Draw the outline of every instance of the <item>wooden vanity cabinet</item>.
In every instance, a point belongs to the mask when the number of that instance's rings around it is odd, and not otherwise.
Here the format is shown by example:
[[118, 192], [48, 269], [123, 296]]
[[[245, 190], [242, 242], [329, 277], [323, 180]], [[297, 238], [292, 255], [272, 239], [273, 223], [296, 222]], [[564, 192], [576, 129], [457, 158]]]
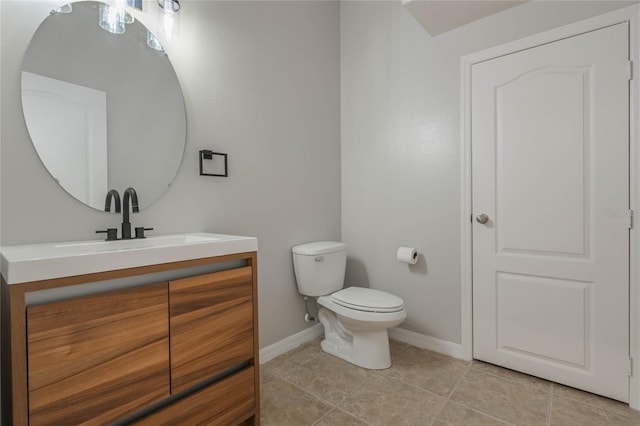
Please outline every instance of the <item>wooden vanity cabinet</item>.
[[[163, 424], [259, 425], [259, 365], [258, 358], [256, 252], [237, 254], [44, 281], [8, 285], [2, 280], [3, 302], [2, 374], [3, 425], [74, 424], [106, 425], [115, 422], [156, 425]], [[245, 265], [219, 271], [117, 290], [26, 306], [26, 295], [30, 292], [187, 268], [243, 259]]]
[[252, 359], [254, 347], [253, 336], [252, 267], [244, 267], [169, 282], [171, 357], [171, 392], [175, 393], [186, 389], [209, 377], [214, 376], [241, 363]]
[[253, 408], [256, 404], [256, 396], [253, 391], [255, 384], [255, 371], [252, 366], [246, 369], [226, 378], [154, 413], [135, 423], [136, 426], [187, 425], [221, 425], [243, 424], [244, 420], [250, 419]]
[[29, 425], [44, 425], [106, 424], [169, 396], [169, 340], [167, 312], [168, 307], [167, 282], [38, 305], [27, 308], [27, 336]]

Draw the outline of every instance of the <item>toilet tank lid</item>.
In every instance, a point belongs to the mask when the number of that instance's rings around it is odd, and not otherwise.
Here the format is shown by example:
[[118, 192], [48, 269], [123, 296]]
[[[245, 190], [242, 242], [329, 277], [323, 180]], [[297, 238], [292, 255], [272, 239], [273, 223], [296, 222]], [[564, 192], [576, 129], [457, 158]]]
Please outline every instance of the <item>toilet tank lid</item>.
[[299, 245], [293, 247], [291, 251], [295, 254], [313, 256], [318, 255], [332, 253], [346, 250], [347, 247], [345, 243], [332, 241], [319, 241], [317, 242], [312, 242]]

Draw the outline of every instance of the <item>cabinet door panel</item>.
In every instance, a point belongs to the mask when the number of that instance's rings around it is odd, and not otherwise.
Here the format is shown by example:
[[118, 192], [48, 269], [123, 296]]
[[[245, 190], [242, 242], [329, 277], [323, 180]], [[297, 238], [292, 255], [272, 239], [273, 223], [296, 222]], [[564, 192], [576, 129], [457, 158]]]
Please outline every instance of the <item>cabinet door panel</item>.
[[171, 393], [183, 390], [242, 362], [253, 358], [253, 313], [252, 290], [252, 267], [245, 267], [169, 282], [170, 303], [171, 373]]
[[183, 425], [228, 425], [237, 424], [255, 414], [254, 377], [254, 370], [252, 366], [247, 369], [237, 373], [203, 389], [145, 418], [136, 424], [136, 426], [153, 426], [182, 424]]
[[167, 283], [163, 283], [27, 307], [27, 331], [29, 414], [31, 425], [48, 424], [105, 424], [169, 395], [168, 299]]

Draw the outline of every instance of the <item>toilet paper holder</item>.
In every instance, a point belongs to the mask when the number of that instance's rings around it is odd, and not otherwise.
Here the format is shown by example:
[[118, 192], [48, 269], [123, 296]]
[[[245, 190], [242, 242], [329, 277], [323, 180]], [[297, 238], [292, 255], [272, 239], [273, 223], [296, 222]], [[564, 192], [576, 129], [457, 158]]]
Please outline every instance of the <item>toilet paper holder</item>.
[[407, 263], [405, 264], [415, 265], [417, 262], [419, 257], [419, 253], [417, 249], [412, 247], [400, 247], [397, 251], [397, 261], [401, 263]]

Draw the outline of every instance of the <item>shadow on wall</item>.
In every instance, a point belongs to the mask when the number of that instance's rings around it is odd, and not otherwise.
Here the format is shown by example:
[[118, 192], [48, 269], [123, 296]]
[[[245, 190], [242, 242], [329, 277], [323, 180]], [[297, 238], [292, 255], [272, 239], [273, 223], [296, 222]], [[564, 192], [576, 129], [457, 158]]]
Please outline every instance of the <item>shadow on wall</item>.
[[409, 269], [410, 273], [415, 273], [425, 275], [427, 275], [428, 271], [426, 258], [425, 258], [424, 254], [419, 254], [418, 259], [418, 260], [415, 265], [407, 264], [404, 266]]
[[[348, 256], [345, 277], [345, 283], [344, 287], [353, 286], [371, 288], [366, 266], [361, 259]], [[408, 264], [399, 264], [399, 268], [407, 268], [411, 274], [416, 274], [427, 275], [428, 271], [427, 261], [423, 254], [419, 254], [418, 262], [414, 265]]]
[[370, 284], [368, 275], [365, 264], [361, 259], [351, 257], [347, 257], [347, 263], [345, 277], [345, 283], [344, 287], [353, 286], [361, 287], [365, 287], [369, 288]]

